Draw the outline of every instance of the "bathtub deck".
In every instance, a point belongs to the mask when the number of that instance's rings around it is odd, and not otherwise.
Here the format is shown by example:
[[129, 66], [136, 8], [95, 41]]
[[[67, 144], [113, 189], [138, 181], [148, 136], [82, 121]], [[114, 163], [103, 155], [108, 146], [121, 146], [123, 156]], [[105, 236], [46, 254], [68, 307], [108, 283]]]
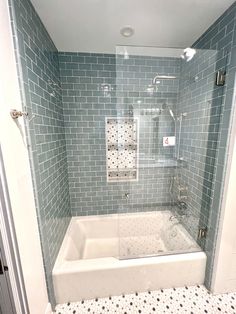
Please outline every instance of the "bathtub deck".
[[191, 286], [193, 287], [188, 287], [172, 289], [167, 289], [136, 294], [131, 294], [123, 296], [112, 297], [111, 299], [107, 298], [96, 299], [65, 304], [61, 304], [56, 307], [56, 314], [86, 314], [90, 313], [97, 314], [105, 313], [120, 314], [149, 314], [153, 313], [166, 314], [216, 314], [221, 314], [225, 313], [230, 314], [236, 314], [236, 293], [216, 295], [209, 294], [204, 286]]

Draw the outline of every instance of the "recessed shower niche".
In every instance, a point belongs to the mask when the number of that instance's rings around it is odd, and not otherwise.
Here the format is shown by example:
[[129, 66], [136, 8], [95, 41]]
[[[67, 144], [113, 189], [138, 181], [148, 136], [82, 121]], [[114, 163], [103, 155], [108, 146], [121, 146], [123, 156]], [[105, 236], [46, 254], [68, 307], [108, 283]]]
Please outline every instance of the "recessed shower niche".
[[122, 117], [123, 118], [115, 117], [106, 118], [106, 148], [107, 170], [107, 182], [126, 181], [134, 181], [138, 179], [138, 118]]

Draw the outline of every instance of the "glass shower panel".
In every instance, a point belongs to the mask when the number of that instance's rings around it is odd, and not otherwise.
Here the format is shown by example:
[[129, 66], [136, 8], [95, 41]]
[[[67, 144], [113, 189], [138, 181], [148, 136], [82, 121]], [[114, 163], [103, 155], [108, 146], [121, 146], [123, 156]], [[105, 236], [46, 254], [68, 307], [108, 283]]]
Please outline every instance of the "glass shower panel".
[[[204, 50], [196, 49], [192, 60], [185, 59], [181, 61], [178, 102], [178, 109], [177, 140], [178, 144], [177, 155], [178, 165], [173, 186], [173, 193], [177, 201], [176, 212], [182, 224], [187, 231], [200, 246], [204, 250], [205, 242], [208, 235], [208, 221], [211, 207], [211, 203], [214, 186], [213, 185], [214, 179], [221, 118], [223, 107], [223, 96], [224, 85], [216, 85], [216, 78], [217, 74], [224, 73], [226, 69], [227, 57], [222, 55], [216, 50]], [[187, 187], [187, 197], [182, 207], [181, 196], [181, 188], [177, 189], [178, 185]]]
[[[113, 121], [112, 131], [116, 149], [113, 167], [117, 170], [110, 176], [116, 181], [117, 189], [122, 197], [119, 207], [118, 223], [119, 241], [119, 258], [133, 258], [195, 251], [202, 250], [197, 243], [198, 230], [200, 225], [204, 190], [206, 181], [205, 170], [208, 146], [214, 144], [209, 138], [209, 130], [213, 127], [210, 123], [212, 102], [215, 90], [214, 77], [216, 51], [208, 51], [190, 50], [187, 55], [180, 49], [116, 46], [116, 84], [117, 116]], [[216, 118], [214, 128], [215, 132], [219, 122]]]

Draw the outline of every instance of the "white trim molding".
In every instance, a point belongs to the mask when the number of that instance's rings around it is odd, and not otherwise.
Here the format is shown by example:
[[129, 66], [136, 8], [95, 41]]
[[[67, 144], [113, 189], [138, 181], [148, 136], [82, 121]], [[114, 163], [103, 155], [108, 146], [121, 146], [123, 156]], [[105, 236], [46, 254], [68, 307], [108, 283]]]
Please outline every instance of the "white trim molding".
[[233, 110], [231, 119], [232, 119], [231, 135], [229, 141], [228, 157], [223, 192], [221, 212], [215, 257], [213, 268], [213, 273], [211, 291], [217, 294], [219, 293], [236, 292], [236, 230], [235, 226], [236, 216], [236, 198], [235, 194], [236, 178], [236, 109], [235, 111], [236, 103], [236, 76], [235, 78], [234, 95], [232, 109]]

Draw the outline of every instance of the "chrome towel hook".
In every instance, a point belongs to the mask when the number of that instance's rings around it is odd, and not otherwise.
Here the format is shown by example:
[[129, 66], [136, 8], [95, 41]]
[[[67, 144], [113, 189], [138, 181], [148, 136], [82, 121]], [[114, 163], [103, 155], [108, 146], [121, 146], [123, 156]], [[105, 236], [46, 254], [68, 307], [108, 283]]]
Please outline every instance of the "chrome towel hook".
[[26, 112], [19, 111], [15, 109], [12, 109], [10, 112], [11, 117], [13, 118], [11, 119], [16, 119], [23, 116], [24, 117], [28, 117], [28, 113]]

